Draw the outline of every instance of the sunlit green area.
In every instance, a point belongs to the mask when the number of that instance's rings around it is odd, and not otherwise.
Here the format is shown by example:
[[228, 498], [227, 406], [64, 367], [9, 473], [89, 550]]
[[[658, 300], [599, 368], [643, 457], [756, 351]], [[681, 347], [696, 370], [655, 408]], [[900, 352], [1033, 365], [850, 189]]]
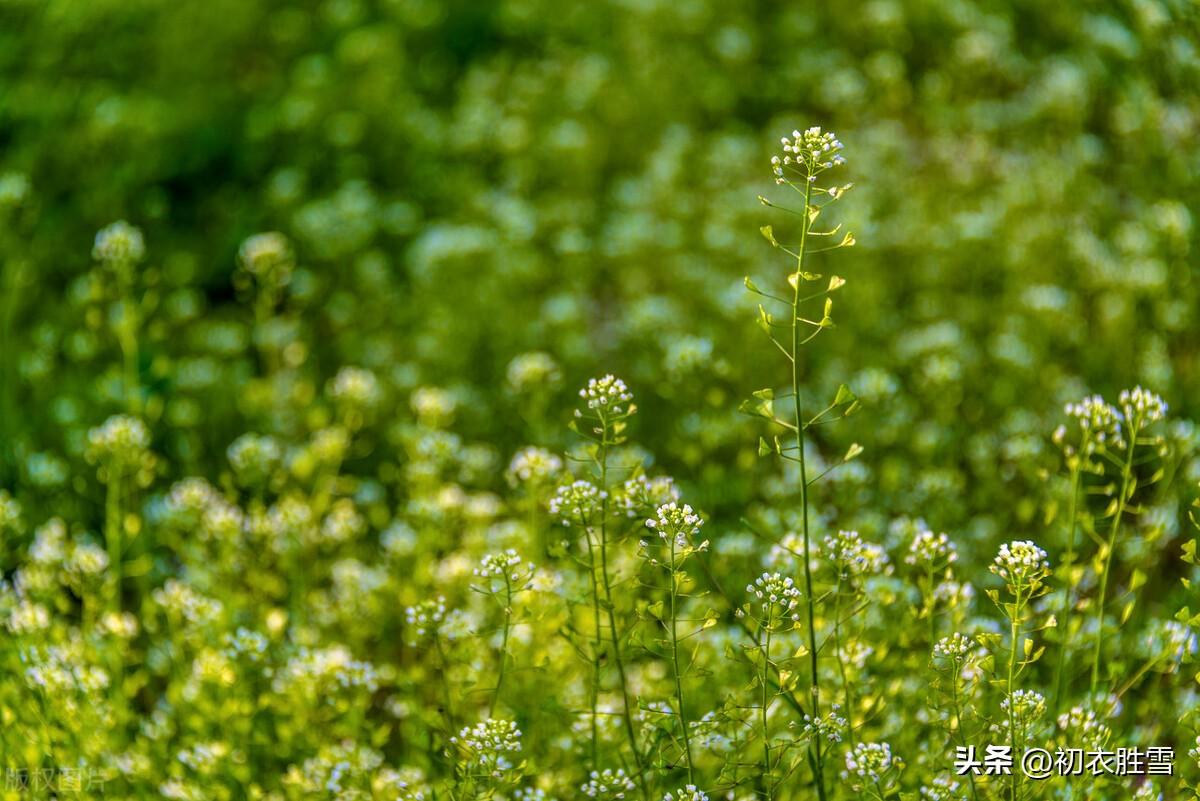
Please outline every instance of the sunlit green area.
[[[0, 0], [0, 772], [0, 799], [31, 797], [40, 774], [64, 797], [454, 801], [789, 799], [902, 801], [1191, 798], [1198, 777], [1193, 565], [1200, 409], [1200, 10], [1192, 0], [871, 0], [856, 4], [697, 0], [329, 0], [325, 2]], [[1032, 749], [1174, 748], [1174, 776], [956, 776], [956, 747]]]

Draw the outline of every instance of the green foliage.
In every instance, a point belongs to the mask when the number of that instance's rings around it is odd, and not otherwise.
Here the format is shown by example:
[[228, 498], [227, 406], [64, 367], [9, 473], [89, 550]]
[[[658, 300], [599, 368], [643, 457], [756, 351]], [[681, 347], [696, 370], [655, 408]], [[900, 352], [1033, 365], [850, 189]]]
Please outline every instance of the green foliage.
[[[1200, 24], [1193, 8], [1176, 0], [1123, 0], [1105, 5], [874, 0], [851, 11], [823, 4], [380, 0], [42, 3], [8, 0], [0, 5], [0, 770], [52, 776], [60, 791], [138, 799], [620, 799], [1104, 799], [1189, 797], [1200, 740], [1195, 671], [1198, 375], [1196, 121], [1200, 119]], [[1177, 776], [1034, 779], [953, 775], [954, 749], [998, 743], [1018, 748], [1173, 746]]]

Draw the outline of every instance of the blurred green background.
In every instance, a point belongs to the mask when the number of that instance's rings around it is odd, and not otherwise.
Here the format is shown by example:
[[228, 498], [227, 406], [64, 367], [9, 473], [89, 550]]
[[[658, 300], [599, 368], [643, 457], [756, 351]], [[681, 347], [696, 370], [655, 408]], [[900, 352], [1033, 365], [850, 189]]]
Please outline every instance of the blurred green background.
[[[96, 230], [122, 217], [145, 231], [146, 331], [138, 365], [158, 448], [185, 472], [212, 474], [237, 434], [299, 426], [256, 389], [250, 311], [234, 281], [238, 244], [257, 231], [284, 231], [299, 257], [285, 321], [274, 333], [298, 367], [285, 402], [302, 419], [312, 396], [343, 363], [374, 369], [393, 399], [384, 418], [408, 417], [404, 399], [416, 386], [442, 386], [457, 400], [456, 429], [505, 458], [525, 442], [561, 445], [573, 386], [607, 370], [628, 380], [643, 409], [633, 433], [718, 521], [783, 490], [753, 463], [757, 425], [734, 411], [741, 396], [787, 376], [756, 328], [741, 277], [780, 282], [789, 269], [756, 233], [774, 218], [755, 198], [773, 192], [768, 163], [780, 135], [814, 124], [835, 130], [847, 146], [844, 177], [857, 185], [838, 210], [860, 243], [831, 266], [851, 282], [840, 298], [838, 329], [819, 342], [805, 371], [812, 398], [825, 398], [844, 380], [865, 400], [864, 414], [819, 435], [819, 450], [833, 455], [859, 440], [867, 453], [825, 492], [825, 514], [868, 531], [903, 513], [982, 543], [1039, 528], [1058, 454], [1048, 442], [1066, 401], [1143, 382], [1164, 396], [1181, 418], [1198, 413], [1196, 209], [1200, 207], [1200, 12], [1189, 0], [1098, 2], [875, 0], [858, 4], [705, 1], [353, 0], [299, 3], [6, 0], [0, 4], [0, 205], [3, 250], [4, 477], [31, 496], [73, 505], [42, 473], [56, 466], [82, 474], [82, 433], [121, 406], [117, 350], [107, 332], [89, 251]], [[509, 362], [530, 350], [551, 354], [563, 377], [535, 399], [510, 387]], [[1170, 494], [1160, 517], [1173, 532], [1179, 509]], [[393, 456], [384, 448], [366, 457], [382, 466]]]

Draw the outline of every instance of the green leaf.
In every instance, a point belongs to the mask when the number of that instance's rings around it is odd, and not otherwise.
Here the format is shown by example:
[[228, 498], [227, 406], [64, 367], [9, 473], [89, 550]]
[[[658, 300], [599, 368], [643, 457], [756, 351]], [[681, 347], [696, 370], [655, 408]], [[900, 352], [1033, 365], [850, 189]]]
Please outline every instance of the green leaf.
[[764, 418], [770, 420], [774, 418], [773, 409], [773, 401], [761, 398], [744, 399], [739, 406], [739, 412], [751, 416]]
[[1142, 587], [1146, 583], [1147, 575], [1139, 569], [1135, 569], [1131, 577], [1130, 586], [1130, 591], [1135, 591]]
[[758, 307], [759, 315], [757, 321], [758, 326], [765, 332], [770, 333], [771, 329], [772, 316], [767, 312], [763, 306], [760, 303]]

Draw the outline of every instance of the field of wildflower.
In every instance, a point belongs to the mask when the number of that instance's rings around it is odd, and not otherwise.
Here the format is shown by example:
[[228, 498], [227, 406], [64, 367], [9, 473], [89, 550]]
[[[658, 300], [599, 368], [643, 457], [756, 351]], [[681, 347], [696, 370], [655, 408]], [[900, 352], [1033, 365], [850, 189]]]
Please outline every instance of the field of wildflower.
[[220, 801], [1170, 801], [1200, 797], [1200, 662], [1197, 655], [1200, 404], [1200, 12], [1191, 0], [871, 0], [855, 5], [699, 0], [205, 0], [0, 0], [0, 798]]

